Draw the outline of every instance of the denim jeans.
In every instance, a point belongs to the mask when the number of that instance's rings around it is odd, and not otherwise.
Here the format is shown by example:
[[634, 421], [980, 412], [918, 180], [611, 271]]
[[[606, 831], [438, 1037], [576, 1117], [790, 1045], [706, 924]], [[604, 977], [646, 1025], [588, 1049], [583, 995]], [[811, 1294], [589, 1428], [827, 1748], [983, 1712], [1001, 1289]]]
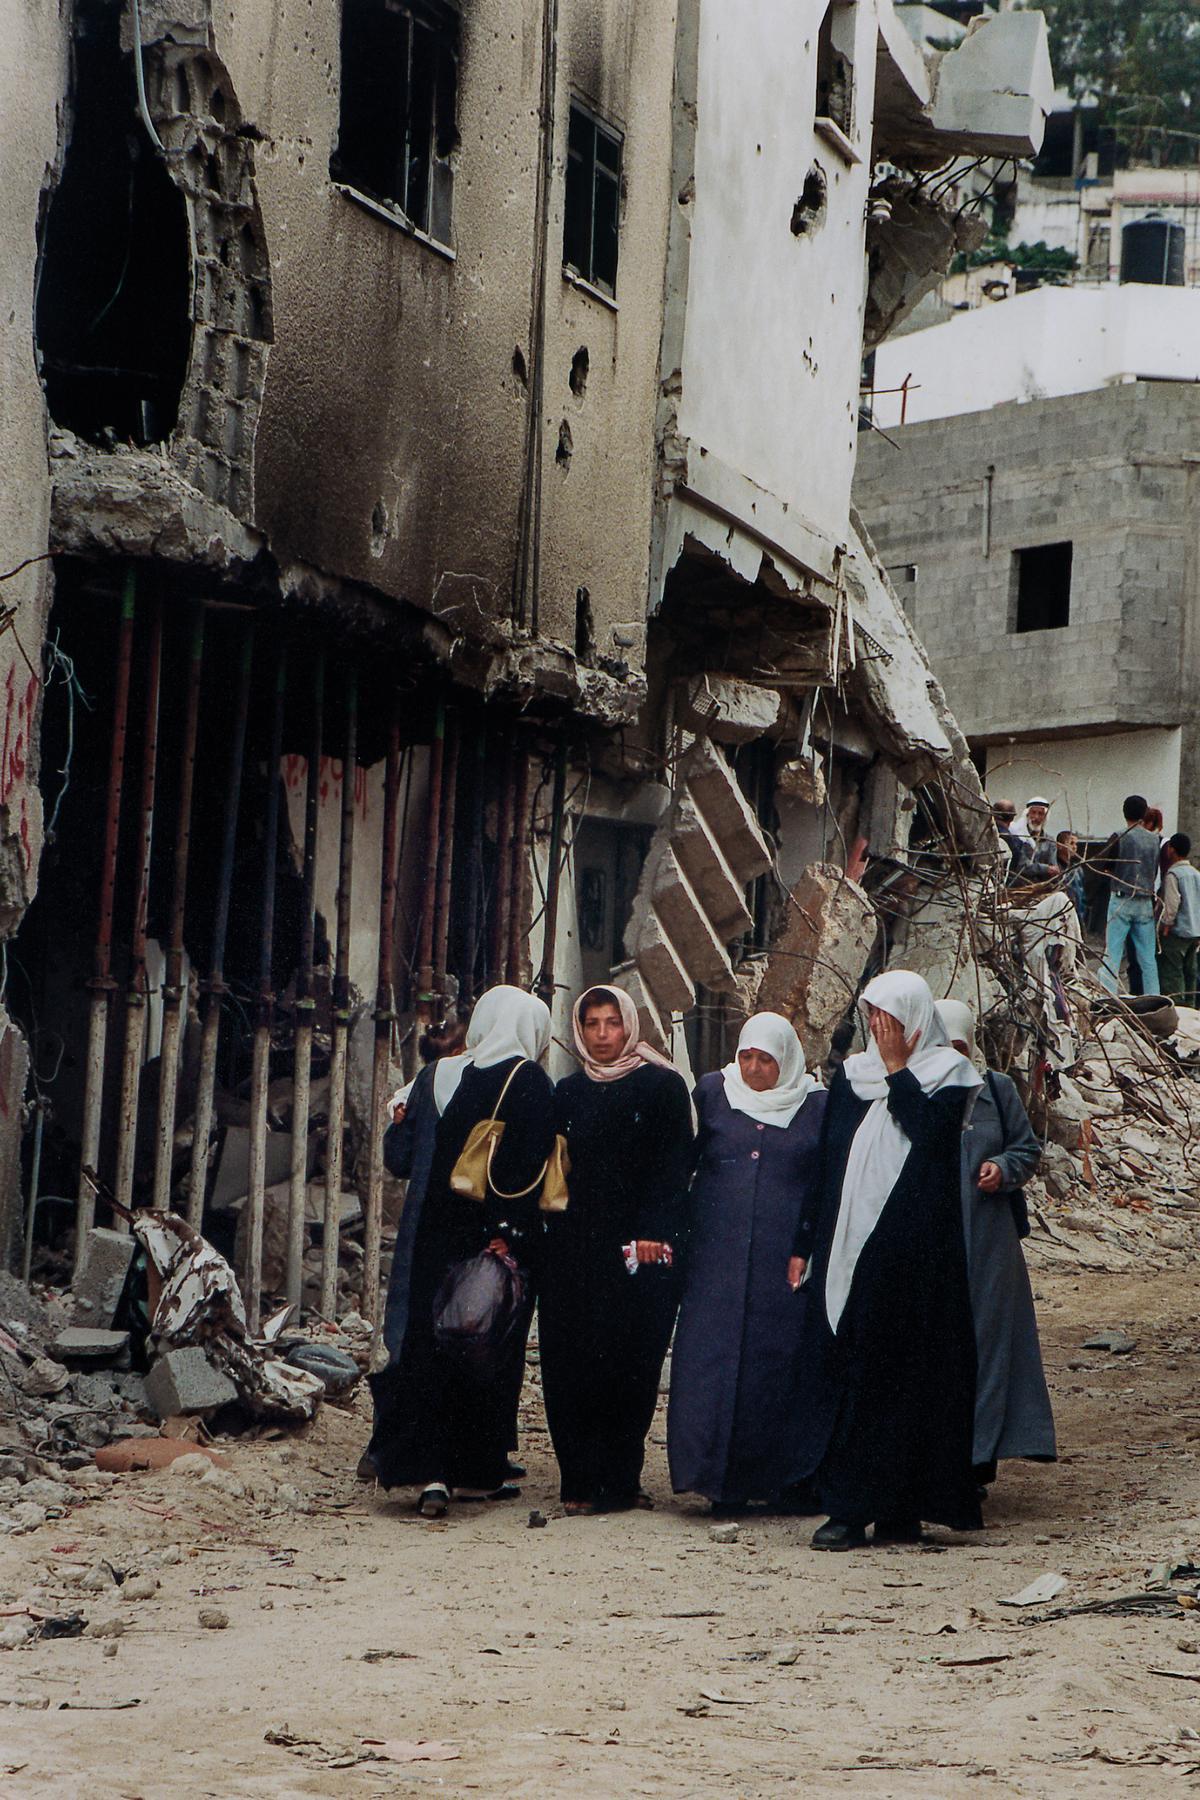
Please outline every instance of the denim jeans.
[[1137, 959], [1148, 992], [1152, 991], [1157, 982], [1156, 943], [1152, 900], [1146, 898], [1111, 895], [1108, 905], [1105, 954], [1098, 972], [1099, 981], [1112, 994], [1118, 991], [1121, 962], [1126, 950]]

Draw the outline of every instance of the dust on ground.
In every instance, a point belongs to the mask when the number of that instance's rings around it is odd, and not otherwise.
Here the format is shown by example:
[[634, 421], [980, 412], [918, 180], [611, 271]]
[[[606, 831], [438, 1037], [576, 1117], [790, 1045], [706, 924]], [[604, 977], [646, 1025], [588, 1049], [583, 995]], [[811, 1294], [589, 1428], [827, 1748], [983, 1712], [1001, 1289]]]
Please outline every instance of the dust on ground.
[[[1064, 1456], [1057, 1466], [1004, 1465], [982, 1535], [933, 1534], [928, 1546], [821, 1555], [807, 1548], [814, 1521], [752, 1518], [729, 1545], [712, 1541], [706, 1506], [669, 1498], [660, 1412], [647, 1471], [655, 1512], [569, 1520], [558, 1512], [551, 1454], [532, 1388], [524, 1446], [530, 1473], [519, 1501], [457, 1507], [448, 1523], [421, 1522], [404, 1502], [357, 1484], [352, 1470], [365, 1440], [366, 1394], [348, 1411], [327, 1404], [305, 1435], [226, 1443], [234, 1480], [152, 1472], [118, 1476], [94, 1498], [25, 1536], [0, 1539], [0, 1629], [35, 1612], [121, 1622], [119, 1637], [42, 1638], [0, 1653], [0, 1781], [7, 1796], [360, 1796], [501, 1793], [511, 1796], [773, 1795], [1068, 1796], [1188, 1789], [1200, 1776], [1200, 1609], [1133, 1618], [1092, 1614], [1039, 1624], [997, 1602], [1049, 1570], [1067, 1578], [1059, 1606], [1142, 1587], [1152, 1564], [1186, 1558], [1200, 1542], [1195, 1284], [1175, 1270], [1141, 1275], [1038, 1273], [1039, 1314]], [[1081, 1349], [1097, 1327], [1121, 1327], [1138, 1341], [1129, 1356]], [[395, 1762], [423, 1741], [454, 1760]], [[223, 1629], [200, 1625], [206, 1607], [227, 1617]]]

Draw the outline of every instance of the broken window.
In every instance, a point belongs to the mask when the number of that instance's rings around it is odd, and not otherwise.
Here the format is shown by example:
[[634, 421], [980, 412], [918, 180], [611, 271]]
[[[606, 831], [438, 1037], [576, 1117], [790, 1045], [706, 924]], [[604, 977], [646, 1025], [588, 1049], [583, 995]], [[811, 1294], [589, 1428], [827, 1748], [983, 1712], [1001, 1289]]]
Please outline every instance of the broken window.
[[831, 125], [847, 140], [852, 138], [854, 121], [854, 77], [855, 5], [844, 0], [833, 0], [826, 10], [818, 35], [816, 97], [816, 125]]
[[1064, 628], [1069, 622], [1073, 548], [1072, 542], [1060, 542], [1016, 550], [1013, 554], [1013, 584], [1015, 591], [1014, 632], [1021, 633]]
[[565, 202], [563, 262], [568, 270], [610, 296], [615, 293], [618, 253], [622, 137], [578, 104], [572, 101], [569, 118]]
[[455, 10], [432, 0], [343, 0], [341, 31], [341, 88], [338, 138], [330, 162], [331, 177], [379, 203], [440, 243], [450, 243], [452, 176], [452, 156], [458, 142], [456, 122], [459, 21]]

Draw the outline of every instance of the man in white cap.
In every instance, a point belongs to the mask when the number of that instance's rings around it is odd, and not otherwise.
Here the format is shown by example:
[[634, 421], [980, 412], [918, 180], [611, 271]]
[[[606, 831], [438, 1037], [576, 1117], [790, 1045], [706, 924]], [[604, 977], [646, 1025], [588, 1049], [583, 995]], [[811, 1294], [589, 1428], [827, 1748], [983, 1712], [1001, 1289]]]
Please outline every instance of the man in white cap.
[[1057, 861], [1057, 848], [1055, 839], [1046, 831], [1046, 820], [1051, 802], [1044, 796], [1033, 796], [1027, 800], [1023, 814], [1013, 827], [1014, 833], [1028, 841], [1030, 858], [1034, 863], [1053, 869]]

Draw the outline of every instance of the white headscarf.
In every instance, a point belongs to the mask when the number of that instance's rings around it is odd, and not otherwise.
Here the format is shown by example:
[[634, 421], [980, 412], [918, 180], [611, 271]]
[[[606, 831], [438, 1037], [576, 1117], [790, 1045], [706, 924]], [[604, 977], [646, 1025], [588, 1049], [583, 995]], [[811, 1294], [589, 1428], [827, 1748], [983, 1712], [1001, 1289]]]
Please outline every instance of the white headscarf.
[[[876, 1226], [912, 1147], [910, 1140], [888, 1110], [889, 1074], [873, 1038], [867, 1050], [846, 1058], [844, 1071], [856, 1096], [872, 1103], [854, 1135], [842, 1184], [838, 1214], [825, 1281], [825, 1306], [831, 1328], [836, 1332], [850, 1290], [858, 1258]], [[893, 970], [870, 981], [859, 999], [861, 1010], [874, 1006], [898, 1020], [907, 1039], [918, 1039], [907, 1066], [927, 1095], [947, 1086], [978, 1090], [983, 1081], [971, 1064], [950, 1046], [926, 982], [916, 974]]]
[[551, 1035], [551, 1015], [545, 1003], [535, 996], [513, 986], [499, 985], [486, 991], [475, 1005], [467, 1031], [466, 1048], [469, 1059], [479, 1068], [488, 1068], [517, 1057], [539, 1062], [548, 1049]]
[[786, 1129], [818, 1084], [807, 1072], [802, 1045], [791, 1022], [776, 1012], [761, 1012], [747, 1020], [739, 1036], [737, 1051], [752, 1049], [764, 1052], [776, 1060], [779, 1070], [776, 1086], [763, 1092], [748, 1087], [741, 1074], [737, 1056], [722, 1070], [725, 1095], [731, 1108], [744, 1113], [759, 1123]]
[[969, 1006], [962, 1002], [950, 999], [935, 1002], [934, 1011], [943, 1027], [948, 1041], [952, 1046], [957, 1042], [965, 1042], [968, 1047], [968, 1053], [972, 1058], [976, 1052], [974, 1014]]

